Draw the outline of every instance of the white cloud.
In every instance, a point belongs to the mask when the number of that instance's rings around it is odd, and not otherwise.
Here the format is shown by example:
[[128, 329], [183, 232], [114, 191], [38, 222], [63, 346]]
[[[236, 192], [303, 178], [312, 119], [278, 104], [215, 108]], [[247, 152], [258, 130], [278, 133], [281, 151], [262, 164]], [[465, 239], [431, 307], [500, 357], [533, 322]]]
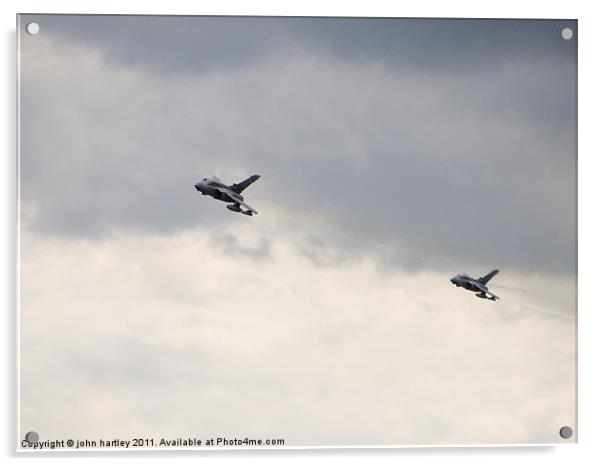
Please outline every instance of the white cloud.
[[[284, 437], [289, 445], [340, 444], [555, 442], [560, 425], [574, 425], [575, 339], [571, 305], [561, 310], [565, 316], [546, 316], [527, 310], [525, 303], [544, 308], [556, 305], [544, 293], [560, 286], [569, 291], [573, 284], [539, 278], [541, 297], [505, 290], [499, 303], [485, 302], [450, 285], [447, 277], [434, 273], [381, 275], [370, 257], [338, 267], [317, 267], [286, 241], [273, 245], [270, 258], [262, 261], [224, 255], [209, 232], [190, 231], [171, 236], [120, 235], [101, 242], [50, 239], [28, 233], [22, 236], [21, 371], [21, 430], [35, 429], [44, 437], [165, 435]], [[250, 246], [260, 241], [249, 226], [236, 234]]]

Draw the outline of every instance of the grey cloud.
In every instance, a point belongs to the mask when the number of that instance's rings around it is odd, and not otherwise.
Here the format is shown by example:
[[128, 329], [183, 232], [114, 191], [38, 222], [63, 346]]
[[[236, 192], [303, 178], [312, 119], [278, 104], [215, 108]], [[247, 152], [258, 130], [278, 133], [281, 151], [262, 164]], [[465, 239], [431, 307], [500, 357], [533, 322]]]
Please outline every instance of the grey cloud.
[[[262, 213], [252, 221], [267, 236], [275, 233], [267, 228], [290, 227], [281, 235], [296, 233], [319, 239], [326, 248], [375, 252], [393, 264], [400, 263], [410, 268], [467, 266], [534, 269], [557, 273], [575, 273], [576, 250], [575, 57], [550, 45], [550, 53], [538, 53], [555, 22], [453, 23], [450, 33], [444, 23], [418, 23], [428, 30], [458, 36], [464, 27], [473, 42], [479, 37], [492, 44], [513, 30], [522, 41], [528, 32], [539, 36], [521, 47], [539, 55], [531, 64], [511, 54], [481, 54], [498, 65], [469, 71], [455, 68], [433, 73], [418, 66], [394, 67], [375, 61], [346, 62], [342, 45], [332, 47], [330, 56], [301, 54], [264, 61], [231, 59], [242, 66], [193, 76], [147, 74], [107, 59], [113, 53], [51, 40], [45, 49], [32, 36], [23, 41], [21, 182], [24, 205], [33, 205], [29, 226], [54, 235], [101, 236], [120, 230], [159, 232], [248, 224], [248, 219], [225, 212], [224, 205], [198, 196], [191, 185], [200, 177], [214, 172], [229, 183], [256, 171], [264, 176], [248, 192], [248, 201]], [[359, 20], [290, 23], [320, 30], [332, 23], [332, 33], [346, 38], [350, 27], [371, 31]], [[234, 24], [248, 24], [242, 18], [210, 22], [215, 29], [229, 34]], [[386, 22], [386, 28], [374, 32], [375, 37], [397, 27], [395, 22]], [[26, 58], [45, 55], [47, 65]], [[191, 19], [185, 20], [183, 30], [194, 27]], [[380, 53], [396, 54], [372, 45]], [[262, 41], [257, 49], [271, 48]]]
[[322, 18], [177, 16], [24, 15], [24, 22], [35, 19], [41, 23], [43, 31], [66, 40], [104, 49], [110, 61], [147, 68], [160, 73], [196, 73], [210, 70], [245, 66], [255, 62], [303, 52], [328, 58], [362, 63], [380, 61], [396, 67], [421, 69], [446, 73], [450, 71], [472, 73], [481, 68], [502, 72], [505, 63], [512, 61], [532, 62], [553, 57], [571, 59], [576, 52], [576, 41], [563, 41], [559, 31], [564, 27], [571, 27], [577, 32], [577, 22], [573, 20], [494, 20], [403, 18]]
[[350, 261], [351, 255], [348, 248], [335, 248], [329, 247], [320, 239], [314, 236], [308, 236], [298, 243], [298, 252], [309, 260], [314, 265], [318, 267], [339, 267], [344, 265]]
[[271, 256], [270, 240], [265, 237], [260, 238], [258, 244], [255, 246], [246, 246], [242, 245], [237, 237], [230, 233], [219, 234], [215, 232], [212, 236], [212, 245], [216, 246], [224, 255], [234, 257], [245, 257], [254, 260], [265, 260]]
[[[67, 42], [103, 50], [109, 63], [117, 65], [121, 64], [148, 69], [156, 73], [196, 73], [216, 70], [236, 68], [269, 58], [274, 54], [283, 54], [282, 41], [288, 37], [286, 23], [262, 18], [171, 16], [108, 16], [86, 15], [25, 15], [22, 20], [25, 24], [31, 20], [39, 21], [43, 32]], [[290, 47], [295, 44], [286, 43]]]

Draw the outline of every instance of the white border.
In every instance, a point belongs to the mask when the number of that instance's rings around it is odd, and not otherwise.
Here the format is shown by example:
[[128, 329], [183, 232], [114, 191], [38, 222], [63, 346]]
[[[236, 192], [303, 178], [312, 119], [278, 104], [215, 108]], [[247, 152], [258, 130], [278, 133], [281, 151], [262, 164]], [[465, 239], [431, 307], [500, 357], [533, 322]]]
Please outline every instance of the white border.
[[[5, 349], [9, 352], [2, 360], [5, 367], [5, 413], [14, 413], [14, 348], [6, 348], [13, 339], [9, 337], [15, 327], [10, 315], [16, 298], [11, 275], [14, 271], [16, 239], [14, 235], [15, 195], [15, 108], [14, 47], [15, 12], [28, 13], [203, 14], [344, 16], [389, 16], [575, 18], [579, 19], [579, 254], [579, 444], [533, 447], [504, 445], [497, 448], [482, 445], [467, 446], [411, 447], [401, 450], [396, 447], [380, 447], [376, 450], [333, 449], [298, 452], [296, 447], [257, 450], [253, 449], [211, 450], [204, 455], [196, 450], [182, 450], [183, 455], [197, 456], [203, 460], [213, 458], [232, 460], [243, 457], [248, 461], [264, 464], [268, 460], [312, 458], [331, 463], [336, 461], [354, 464], [363, 459], [385, 461], [440, 459], [464, 464], [481, 463], [486, 455], [489, 464], [507, 464], [507, 454], [533, 464], [590, 464], [601, 459], [599, 420], [595, 417], [602, 415], [600, 396], [602, 389], [600, 367], [602, 321], [597, 300], [598, 265], [601, 261], [599, 240], [602, 236], [599, 217], [600, 207], [600, 168], [599, 115], [602, 105], [598, 83], [602, 82], [599, 63], [601, 25], [594, 2], [563, 1], [531, 2], [509, 0], [497, 3], [457, 0], [453, 2], [435, 1], [408, 4], [381, 1], [326, 1], [309, 0], [292, 3], [259, 0], [222, 2], [212, 1], [197, 2], [178, 0], [164, 1], [148, 0], [143, 3], [130, 0], [80, 1], [8, 1], [2, 2], [5, 45], [4, 102], [10, 103], [4, 113], [3, 140], [8, 142], [4, 167], [5, 187], [2, 211], [5, 226], [2, 230], [4, 264], [2, 290], [5, 301]], [[146, 462], [171, 458], [173, 450], [164, 450], [150, 457], [140, 450], [109, 452], [103, 449], [101, 454], [77, 452], [77, 458], [94, 458], [119, 455]], [[14, 415], [9, 415], [1, 429], [5, 455], [14, 458]], [[54, 450], [54, 457], [70, 457], [73, 451]], [[39, 456], [37, 452], [18, 455], [22, 458]]]

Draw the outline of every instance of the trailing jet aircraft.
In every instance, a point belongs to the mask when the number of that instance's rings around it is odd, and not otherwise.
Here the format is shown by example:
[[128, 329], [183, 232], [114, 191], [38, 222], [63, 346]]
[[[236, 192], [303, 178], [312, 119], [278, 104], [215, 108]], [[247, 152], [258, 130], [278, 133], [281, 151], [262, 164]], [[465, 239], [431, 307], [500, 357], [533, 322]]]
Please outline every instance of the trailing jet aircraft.
[[486, 285], [500, 270], [495, 269], [484, 276], [477, 279], [475, 279], [465, 274], [459, 274], [449, 280], [458, 287], [462, 287], [470, 291], [475, 292], [477, 297], [495, 301], [500, 298], [490, 291]]
[[[243, 202], [244, 198], [241, 194], [247, 187], [259, 179], [260, 175], [253, 175], [242, 181], [229, 186], [224, 184], [216, 177], [205, 178], [193, 186], [204, 195], [208, 195], [216, 199], [229, 203], [226, 207], [232, 211], [241, 213], [250, 216], [258, 213], [254, 208]], [[245, 209], [240, 209], [242, 205]]]

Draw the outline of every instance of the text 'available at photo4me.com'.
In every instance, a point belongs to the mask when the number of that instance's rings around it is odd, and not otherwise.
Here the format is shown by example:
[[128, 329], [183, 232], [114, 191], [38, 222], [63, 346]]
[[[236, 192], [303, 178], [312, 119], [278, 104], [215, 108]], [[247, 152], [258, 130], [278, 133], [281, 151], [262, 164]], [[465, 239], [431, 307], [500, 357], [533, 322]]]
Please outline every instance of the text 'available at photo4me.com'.
[[249, 447], [277, 447], [285, 445], [285, 440], [280, 438], [251, 438], [247, 437], [241, 438], [222, 437], [209, 437], [205, 438], [193, 437], [165, 438], [133, 438], [129, 439], [113, 438], [97, 438], [93, 439], [83, 438], [77, 438], [30, 441], [26, 438], [21, 443], [21, 447], [25, 449], [44, 450], [71, 449], [101, 449], [105, 448], [116, 449], [159, 448], [173, 448], [177, 449], [190, 448]]

